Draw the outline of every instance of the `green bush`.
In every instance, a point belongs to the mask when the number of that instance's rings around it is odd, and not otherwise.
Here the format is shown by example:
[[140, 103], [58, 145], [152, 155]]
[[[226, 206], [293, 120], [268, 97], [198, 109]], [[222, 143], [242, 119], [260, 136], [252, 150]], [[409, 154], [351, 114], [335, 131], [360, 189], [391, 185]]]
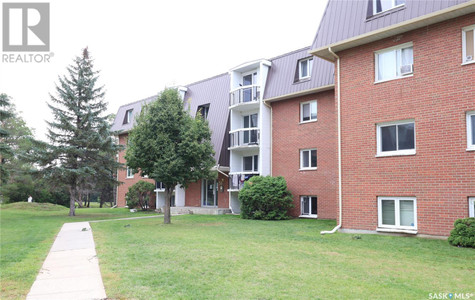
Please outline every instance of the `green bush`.
[[475, 248], [475, 218], [471, 217], [472, 218], [459, 219], [454, 222], [454, 229], [452, 230], [448, 239], [448, 242], [452, 245], [456, 246], [469, 247]]
[[263, 177], [259, 176], [255, 176], [246, 181], [238, 196], [241, 203], [241, 217], [247, 219], [276, 220], [289, 219], [288, 213], [289, 209], [293, 207], [292, 200], [292, 196], [283, 177], [273, 177], [269, 176]]
[[151, 197], [155, 188], [155, 185], [149, 182], [144, 181], [140, 181], [129, 187], [128, 191], [126, 195], [127, 206], [132, 209], [133, 208], [139, 207], [143, 210], [148, 210], [152, 205], [151, 201]]

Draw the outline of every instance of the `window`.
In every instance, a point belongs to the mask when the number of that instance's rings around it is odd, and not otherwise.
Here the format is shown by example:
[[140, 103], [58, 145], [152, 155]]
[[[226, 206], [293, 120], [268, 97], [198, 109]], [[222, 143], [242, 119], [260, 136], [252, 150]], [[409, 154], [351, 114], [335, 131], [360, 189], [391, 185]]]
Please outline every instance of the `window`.
[[155, 189], [158, 190], [163, 190], [165, 189], [165, 185], [164, 187], [163, 182], [159, 182], [155, 181]]
[[317, 150], [315, 149], [303, 149], [305, 150], [300, 150], [300, 169], [304, 170], [307, 169], [316, 169], [317, 167]]
[[405, 4], [405, 0], [373, 0], [373, 10], [374, 14], [386, 11], [398, 6], [403, 5]]
[[298, 65], [299, 69], [299, 80], [310, 78], [313, 65], [313, 58], [309, 57], [311, 58], [308, 58], [300, 60]]
[[413, 73], [413, 46], [412, 42], [408, 43], [375, 52], [375, 72], [376, 82], [390, 80], [404, 77]]
[[303, 123], [317, 120], [317, 101], [308, 101], [310, 102], [305, 102], [301, 103], [300, 112], [301, 116], [300, 118], [300, 122]]
[[407, 120], [395, 122], [377, 124], [377, 156], [406, 155], [415, 154], [415, 124], [413, 120]]
[[475, 150], [475, 111], [472, 111], [467, 113], [467, 150]]
[[131, 122], [132, 118], [132, 113], [133, 109], [130, 109], [126, 111], [124, 117], [123, 124], [127, 124]]
[[207, 105], [202, 105], [198, 106], [197, 113], [197, 115], [201, 115], [203, 119], [208, 119], [208, 116], [210, 104], [205, 104]]
[[258, 155], [253, 155], [255, 156], [249, 156], [243, 157], [243, 171], [252, 172], [258, 172]]
[[469, 197], [469, 217], [475, 217], [475, 197]]
[[308, 216], [317, 217], [317, 197], [315, 196], [301, 196], [301, 216]]
[[133, 178], [134, 176], [134, 170], [128, 167], [127, 166], [126, 173], [126, 178]]
[[[243, 140], [244, 144], [257, 144], [258, 142], [258, 131], [259, 130], [255, 129], [253, 130], [249, 130], [243, 131]], [[258, 113], [246, 116], [243, 117], [243, 128], [257, 128], [258, 126]]]
[[462, 33], [462, 62], [465, 63], [471, 63], [475, 62], [475, 36], [474, 32], [475, 28], [475, 25], [474, 25], [463, 28]]
[[383, 228], [404, 229], [417, 230], [417, 211], [416, 198], [410, 197], [378, 197], [378, 227]]

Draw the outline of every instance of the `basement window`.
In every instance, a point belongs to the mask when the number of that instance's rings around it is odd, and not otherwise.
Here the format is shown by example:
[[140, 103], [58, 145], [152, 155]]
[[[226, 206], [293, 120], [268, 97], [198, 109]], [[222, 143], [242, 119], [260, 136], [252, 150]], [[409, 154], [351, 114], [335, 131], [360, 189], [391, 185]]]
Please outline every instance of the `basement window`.
[[378, 197], [378, 227], [381, 228], [396, 229], [417, 230], [417, 211], [416, 198], [412, 197]]
[[475, 197], [469, 197], [469, 217], [475, 217]]

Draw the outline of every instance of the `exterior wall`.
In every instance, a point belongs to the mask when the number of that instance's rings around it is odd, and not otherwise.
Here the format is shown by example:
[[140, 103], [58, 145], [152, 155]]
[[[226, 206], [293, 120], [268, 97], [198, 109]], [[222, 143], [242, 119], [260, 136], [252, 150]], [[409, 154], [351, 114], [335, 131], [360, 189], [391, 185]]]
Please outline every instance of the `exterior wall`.
[[[289, 189], [292, 193], [295, 207], [291, 212], [292, 216], [300, 216], [300, 196], [317, 196], [317, 209], [318, 218], [329, 219], [335, 219], [337, 214], [337, 151], [337, 138], [335, 100], [333, 91], [323, 92], [272, 103], [272, 176], [283, 176], [286, 180]], [[317, 148], [317, 170], [300, 171], [300, 149]], [[300, 103], [317, 99], [317, 121], [300, 124]]]
[[[134, 174], [134, 178], [127, 178], [126, 173], [126, 168], [118, 170], [118, 181], [123, 183], [118, 186], [117, 193], [117, 207], [124, 207], [126, 204], [125, 196], [128, 191], [129, 187], [141, 180], [153, 183], [155, 185], [154, 180], [150, 179], [142, 178], [138, 173]], [[127, 145], [127, 140], [128, 134], [127, 133], [119, 135], [119, 145]], [[125, 164], [126, 162], [125, 157], [124, 159], [125, 153], [125, 149], [119, 152], [119, 162]], [[153, 195], [152, 200], [155, 199], [155, 195]], [[156, 201], [152, 201], [153, 204]]]
[[[185, 191], [186, 194], [185, 199], [185, 206], [201, 207], [201, 195], [202, 181], [200, 181], [190, 184]], [[218, 208], [229, 208], [229, 193], [227, 192], [228, 182], [228, 178], [222, 174], [218, 172]], [[221, 190], [221, 186], [223, 187]]]
[[[342, 163], [343, 228], [354, 229], [374, 230], [378, 227], [377, 196], [409, 196], [417, 198], [417, 211], [418, 233], [434, 235], [448, 235], [456, 219], [468, 217], [468, 196], [475, 196], [475, 151], [467, 151], [466, 112], [475, 109], [475, 64], [461, 65], [462, 27], [475, 24], [475, 13], [412, 31], [390, 38], [337, 53], [341, 60]], [[415, 142], [416, 154], [408, 156], [376, 157], [376, 123], [396, 120], [415, 119]], [[375, 72], [374, 51], [401, 44], [413, 41], [414, 65], [414, 76], [375, 84]]]

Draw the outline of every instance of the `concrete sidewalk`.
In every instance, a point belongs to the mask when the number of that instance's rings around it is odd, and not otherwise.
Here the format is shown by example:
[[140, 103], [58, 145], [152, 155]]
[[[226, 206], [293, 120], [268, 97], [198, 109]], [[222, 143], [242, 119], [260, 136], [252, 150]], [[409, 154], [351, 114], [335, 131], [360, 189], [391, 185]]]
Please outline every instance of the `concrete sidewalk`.
[[106, 295], [99, 267], [91, 228], [88, 222], [78, 222], [76, 223], [65, 223], [61, 229], [26, 299], [30, 300], [43, 299], [53, 300], [56, 299], [105, 299]]

